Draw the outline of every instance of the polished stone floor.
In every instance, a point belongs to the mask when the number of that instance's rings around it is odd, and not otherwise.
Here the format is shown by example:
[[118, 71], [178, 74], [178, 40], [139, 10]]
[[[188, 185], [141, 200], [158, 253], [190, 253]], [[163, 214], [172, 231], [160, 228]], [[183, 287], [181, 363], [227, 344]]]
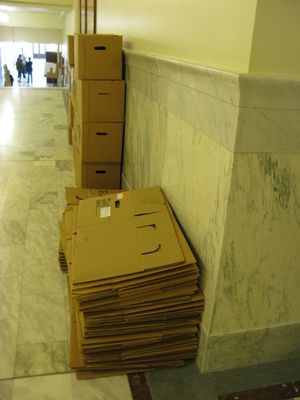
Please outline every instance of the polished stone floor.
[[132, 399], [127, 377], [115, 377], [82, 382], [77, 381], [74, 374], [68, 370], [68, 315], [66, 281], [57, 263], [58, 233], [57, 223], [64, 206], [64, 186], [74, 185], [72, 158], [72, 150], [67, 141], [66, 113], [62, 91], [57, 89], [35, 89], [3, 88], [0, 93], [0, 300], [0, 400], [33, 400], [38, 399], [63, 400]]
[[[64, 186], [74, 185], [74, 178], [71, 147], [67, 144], [67, 125], [63, 91], [58, 89], [34, 89], [13, 87], [0, 89], [0, 400], [132, 400], [143, 400], [148, 398], [131, 393], [127, 377], [123, 376], [83, 381], [78, 381], [68, 367], [68, 313], [67, 290], [65, 277], [60, 271], [57, 260], [58, 236], [57, 221], [64, 207]], [[250, 367], [232, 371], [200, 375], [195, 363], [179, 369], [169, 369], [148, 373], [146, 377], [153, 400], [217, 400], [220, 395], [300, 379], [300, 360], [291, 360], [257, 367]]]

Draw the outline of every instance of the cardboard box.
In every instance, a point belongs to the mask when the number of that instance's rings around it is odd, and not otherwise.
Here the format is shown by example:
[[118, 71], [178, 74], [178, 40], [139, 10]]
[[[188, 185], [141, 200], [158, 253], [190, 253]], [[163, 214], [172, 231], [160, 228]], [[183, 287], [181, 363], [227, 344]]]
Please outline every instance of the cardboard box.
[[76, 34], [74, 42], [75, 60], [75, 66], [76, 74], [78, 79], [113, 80], [122, 80], [122, 36], [106, 34]]
[[74, 160], [75, 180], [77, 188], [90, 188], [113, 189], [120, 189], [121, 171], [121, 163], [97, 163], [93, 162], [89, 163], [82, 162], [82, 155], [76, 139], [76, 136], [73, 129], [73, 154]]
[[74, 35], [68, 35], [67, 38], [67, 51], [68, 63], [70, 66], [74, 66]]
[[82, 163], [82, 187], [91, 188], [116, 189], [120, 188], [121, 170], [121, 163]]
[[82, 155], [82, 162], [115, 162], [120, 163], [122, 156], [123, 130], [123, 123], [84, 123], [81, 128], [78, 124], [75, 130], [80, 131], [76, 135]]
[[68, 141], [71, 146], [72, 144], [72, 138], [73, 134], [72, 132], [74, 125], [74, 109], [71, 96], [69, 96], [68, 101]]
[[77, 106], [76, 101], [76, 82], [74, 68], [75, 67], [69, 66], [68, 71], [68, 79], [69, 95], [71, 99], [74, 109], [75, 111]]
[[125, 89], [125, 81], [102, 81], [80, 80], [76, 80], [74, 89], [76, 100], [76, 107], [81, 123], [112, 122], [124, 122]]
[[46, 75], [47, 79], [57, 79], [58, 77], [58, 72], [53, 72], [51, 69]]
[[77, 147], [76, 137], [74, 129], [72, 131], [73, 157], [73, 158], [75, 177], [75, 183], [78, 188], [85, 187], [82, 181], [82, 164], [80, 152], [78, 145]]
[[120, 193], [120, 190], [100, 189], [74, 188], [76, 187], [66, 187], [65, 190], [65, 198], [67, 206], [69, 205], [73, 206], [79, 204], [79, 201], [90, 198], [95, 197], [100, 197], [104, 196], [109, 195], [112, 193]]

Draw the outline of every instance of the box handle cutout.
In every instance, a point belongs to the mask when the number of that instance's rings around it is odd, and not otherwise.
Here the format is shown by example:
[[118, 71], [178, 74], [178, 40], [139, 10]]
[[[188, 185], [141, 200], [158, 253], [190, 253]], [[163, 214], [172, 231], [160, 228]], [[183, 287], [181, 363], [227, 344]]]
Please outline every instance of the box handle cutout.
[[155, 223], [153, 224], [148, 224], [140, 226], [137, 226], [138, 231], [137, 231], [139, 239], [140, 247], [140, 254], [143, 255], [147, 255], [152, 254], [158, 252], [161, 248], [161, 244], [157, 242], [156, 234], [155, 230], [156, 232], [157, 227]]
[[111, 94], [107, 92], [98, 92], [98, 95], [102, 96]]
[[108, 172], [105, 170], [96, 170], [95, 173], [98, 174], [104, 174]]
[[161, 247], [161, 246], [162, 245], [158, 244], [156, 249], [152, 250], [153, 251], [141, 252], [141, 255], [145, 255], [155, 253], [159, 251]]
[[97, 50], [101, 50], [99, 51], [103, 50], [101, 51], [106, 50], [106, 46], [95, 46], [94, 49]]
[[109, 134], [106, 132], [96, 132], [96, 135], [101, 136], [105, 136]]

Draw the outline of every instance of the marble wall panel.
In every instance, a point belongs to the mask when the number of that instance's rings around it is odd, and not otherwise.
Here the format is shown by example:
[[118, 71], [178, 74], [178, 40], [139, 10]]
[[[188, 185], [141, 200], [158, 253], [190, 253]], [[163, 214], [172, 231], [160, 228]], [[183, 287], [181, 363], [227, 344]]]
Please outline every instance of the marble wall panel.
[[201, 92], [198, 87], [189, 87], [177, 81], [170, 80], [160, 76], [154, 75], [146, 71], [130, 66], [127, 84], [129, 89], [132, 88], [154, 101], [164, 108], [178, 116], [186, 122], [192, 125], [211, 138], [233, 152], [235, 145], [239, 109], [231, 102], [225, 101], [221, 98]]
[[219, 334], [287, 324], [300, 321], [299, 313], [300, 295], [300, 275], [299, 271], [300, 249], [299, 243], [300, 223], [300, 154], [289, 155], [269, 153], [260, 154], [239, 154], [235, 157], [223, 247], [215, 309], [212, 325], [212, 333]]
[[[299, 165], [300, 141], [300, 80], [284, 77], [237, 74], [189, 65], [175, 61], [126, 51], [127, 96], [125, 142], [123, 169], [123, 185], [127, 187], [162, 186], [200, 261], [202, 273], [202, 284], [206, 297], [198, 361], [202, 370], [225, 369], [297, 356], [299, 347], [297, 337], [299, 318], [297, 313], [299, 278], [298, 266], [300, 259], [297, 237], [299, 237], [300, 175]], [[257, 348], [261, 355], [255, 356], [251, 353]], [[276, 348], [281, 339], [285, 344]], [[236, 353], [229, 357], [230, 352]]]
[[133, 89], [129, 88], [126, 121], [125, 153], [123, 166], [126, 183], [129, 187], [143, 187], [157, 185], [161, 186], [166, 194], [183, 228], [192, 244], [202, 266], [202, 286], [207, 296], [206, 310], [203, 323], [209, 323], [213, 304], [212, 302], [221, 250], [226, 211], [232, 164], [232, 153], [175, 115]]

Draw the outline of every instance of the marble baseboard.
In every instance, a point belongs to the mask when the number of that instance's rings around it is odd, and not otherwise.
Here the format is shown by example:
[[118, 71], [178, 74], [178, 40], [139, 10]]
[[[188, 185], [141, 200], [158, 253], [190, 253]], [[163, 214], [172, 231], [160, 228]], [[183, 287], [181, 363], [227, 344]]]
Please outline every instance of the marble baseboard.
[[280, 360], [286, 360], [300, 357], [300, 323], [246, 331], [221, 335], [207, 335], [204, 329], [201, 330], [201, 335], [200, 339], [201, 345], [197, 363], [201, 373], [220, 371], [254, 365], [263, 364]]

